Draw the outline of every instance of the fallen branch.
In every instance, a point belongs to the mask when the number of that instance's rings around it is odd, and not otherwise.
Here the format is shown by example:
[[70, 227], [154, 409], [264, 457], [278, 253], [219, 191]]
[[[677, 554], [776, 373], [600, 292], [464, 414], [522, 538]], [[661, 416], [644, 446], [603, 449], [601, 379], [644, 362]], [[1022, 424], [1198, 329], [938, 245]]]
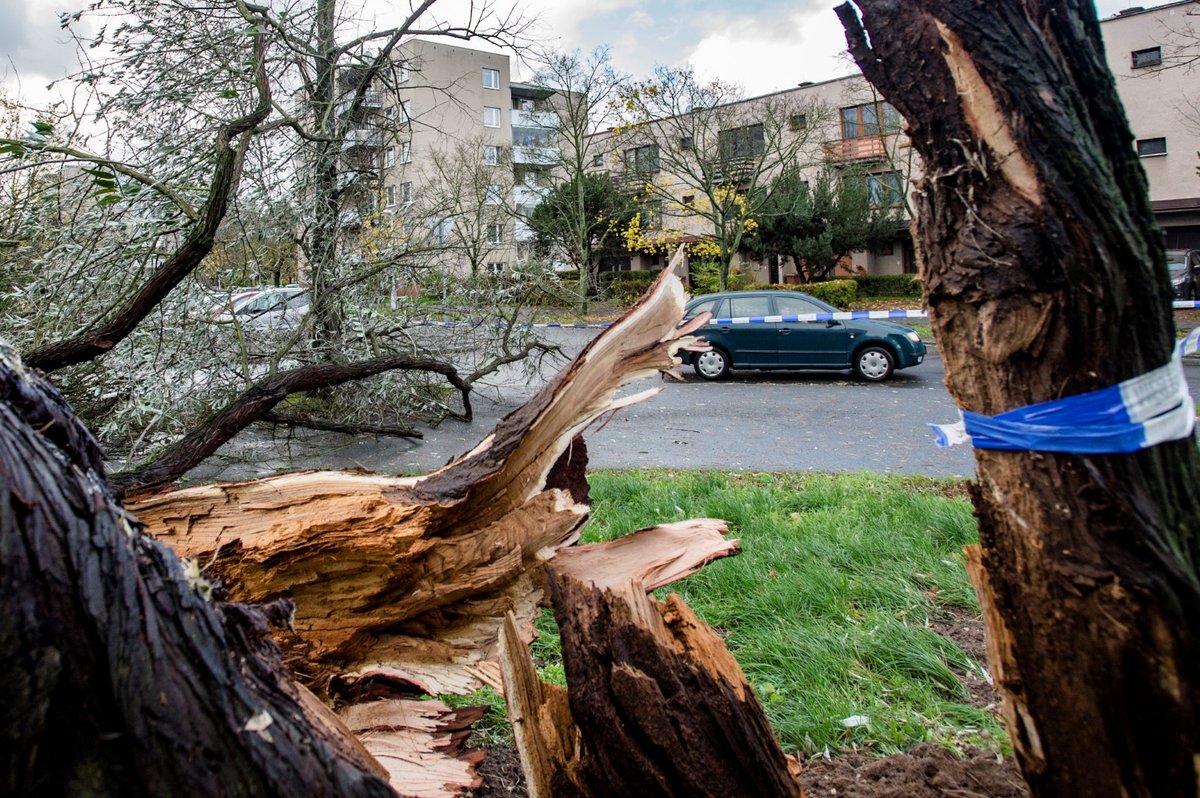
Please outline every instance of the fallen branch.
[[141, 490], [174, 481], [208, 457], [247, 426], [261, 419], [290, 394], [330, 387], [399, 369], [425, 371], [442, 374], [459, 391], [463, 402], [465, 419], [471, 419], [470, 386], [460, 378], [453, 366], [437, 360], [401, 355], [392, 355], [346, 364], [329, 363], [303, 366], [264, 378], [246, 390], [226, 408], [215, 414], [184, 437], [160, 452], [148, 462], [134, 468], [114, 474], [110, 480], [120, 493]]
[[282, 414], [267, 412], [259, 420], [260, 422], [283, 426], [304, 428], [353, 435], [368, 434], [422, 439], [424, 434], [414, 428], [395, 425], [381, 425], [332, 421], [305, 415]]

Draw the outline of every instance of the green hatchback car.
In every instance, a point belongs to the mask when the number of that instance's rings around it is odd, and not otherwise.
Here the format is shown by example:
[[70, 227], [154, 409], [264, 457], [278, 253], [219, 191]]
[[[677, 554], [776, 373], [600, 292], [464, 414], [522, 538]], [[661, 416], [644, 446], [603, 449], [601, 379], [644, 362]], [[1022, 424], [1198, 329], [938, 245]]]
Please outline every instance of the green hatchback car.
[[763, 317], [784, 317], [836, 313], [837, 309], [804, 293], [771, 290], [726, 292], [695, 297], [685, 306], [685, 321], [707, 310], [713, 319], [696, 333], [711, 344], [711, 351], [684, 354], [699, 376], [708, 380], [721, 379], [732, 369], [851, 369], [862, 379], [876, 382], [888, 379], [895, 370], [915, 366], [923, 361], [927, 349], [918, 334], [909, 328], [892, 322], [872, 319], [855, 320], [775, 321]]

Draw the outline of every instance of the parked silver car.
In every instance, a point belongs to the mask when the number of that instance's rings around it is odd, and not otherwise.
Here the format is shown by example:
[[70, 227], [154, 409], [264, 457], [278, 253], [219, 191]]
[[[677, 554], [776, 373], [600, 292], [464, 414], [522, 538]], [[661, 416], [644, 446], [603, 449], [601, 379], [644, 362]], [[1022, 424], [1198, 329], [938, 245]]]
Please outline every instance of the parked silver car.
[[311, 293], [309, 289], [297, 286], [286, 286], [261, 290], [255, 292], [236, 296], [228, 306], [220, 308], [216, 318], [221, 321], [230, 321], [236, 318], [243, 326], [253, 329], [276, 330], [294, 329], [309, 311]]

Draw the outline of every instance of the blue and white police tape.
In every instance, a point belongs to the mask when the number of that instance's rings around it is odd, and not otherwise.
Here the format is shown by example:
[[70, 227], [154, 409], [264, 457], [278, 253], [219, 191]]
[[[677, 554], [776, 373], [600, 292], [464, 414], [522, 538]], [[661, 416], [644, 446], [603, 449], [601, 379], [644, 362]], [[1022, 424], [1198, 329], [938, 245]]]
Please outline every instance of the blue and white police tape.
[[782, 315], [721, 318], [710, 319], [708, 325], [733, 325], [759, 323], [793, 323], [817, 321], [838, 321], [870, 319], [917, 318], [927, 318], [927, 312], [923, 310], [873, 310], [869, 311], [846, 311]]
[[1200, 301], [1188, 300], [1177, 300], [1172, 302], [1172, 307], [1175, 309], [1193, 309], [1200, 308]]
[[1134, 452], [1168, 441], [1190, 437], [1196, 424], [1196, 411], [1183, 372], [1181, 356], [1195, 353], [1200, 346], [1200, 327], [1178, 344], [1172, 358], [1166, 365], [1108, 388], [1015, 409], [995, 416], [961, 410], [962, 420], [955, 424], [932, 426], [940, 448], [968, 442], [980, 449], [1015, 451], [1042, 451], [1075, 454], [1109, 454]]

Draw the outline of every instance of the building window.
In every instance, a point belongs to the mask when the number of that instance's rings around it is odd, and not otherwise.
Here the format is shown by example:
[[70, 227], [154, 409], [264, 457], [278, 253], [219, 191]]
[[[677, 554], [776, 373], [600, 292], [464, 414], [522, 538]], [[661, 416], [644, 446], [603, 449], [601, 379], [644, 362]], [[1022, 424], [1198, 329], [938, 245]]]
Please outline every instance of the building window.
[[761, 157], [765, 149], [764, 129], [762, 124], [753, 125], [720, 131], [718, 135], [718, 143], [720, 155], [723, 160], [745, 159]]
[[389, 168], [395, 165], [396, 161], [396, 149], [392, 146], [384, 148], [382, 159], [382, 168]]
[[641, 174], [651, 174], [659, 171], [659, 154], [657, 145], [652, 144], [630, 149], [625, 151], [625, 165], [627, 170]]
[[394, 207], [396, 204], [396, 186], [392, 185], [388, 185], [385, 190], [386, 198], [385, 207]]
[[1131, 52], [1131, 67], [1135, 69], [1153, 66], [1157, 66], [1162, 64], [1162, 56], [1161, 47], [1155, 47], [1146, 49], [1136, 50]]
[[791, 131], [801, 131], [807, 129], [807, 116], [803, 113], [797, 113], [791, 115], [788, 120], [788, 126]]
[[1137, 154], [1142, 157], [1166, 155], [1167, 151], [1166, 141], [1165, 137], [1141, 139], [1136, 141]]
[[866, 178], [870, 199], [870, 206], [875, 207], [895, 207], [901, 204], [903, 197], [903, 180], [899, 171], [891, 171], [882, 173], [868, 174]]
[[695, 195], [683, 195], [681, 198], [681, 205], [686, 208], [692, 205], [695, 201]]
[[601, 167], [603, 164], [603, 154], [597, 154], [593, 156], [592, 163], [592, 167]]
[[695, 146], [694, 137], [690, 136], [685, 136], [680, 139], [679, 144], [679, 148], [682, 150], [694, 150]]
[[852, 139], [870, 136], [877, 136], [884, 132], [897, 131], [900, 127], [900, 114], [888, 103], [870, 103], [841, 109], [842, 139]]
[[408, 123], [412, 118], [411, 101], [407, 100], [403, 100], [398, 104], [399, 112], [399, 123]]
[[483, 163], [487, 165], [497, 166], [499, 162], [499, 147], [495, 145], [484, 145], [482, 152]]
[[662, 200], [651, 200], [642, 204], [639, 209], [640, 222], [642, 230], [660, 230], [662, 227]]
[[482, 70], [482, 84], [483, 88], [498, 90], [500, 87], [500, 70], [485, 67]]
[[483, 109], [483, 123], [485, 127], [494, 128], [499, 128], [501, 123], [500, 120], [500, 108], [496, 107], [491, 107], [485, 106]]
[[503, 203], [505, 191], [502, 186], [493, 184], [487, 187], [485, 197], [485, 204], [498, 205]]
[[404, 182], [399, 185], [399, 199], [400, 203], [407, 205], [412, 203], [412, 182]]
[[406, 82], [411, 78], [411, 71], [409, 65], [405, 63], [399, 64], [397, 82], [401, 83]]
[[503, 224], [488, 224], [486, 229], [487, 243], [494, 245], [501, 244], [503, 239]]
[[404, 142], [400, 144], [399, 163], [406, 164], [411, 162], [411, 142]]
[[485, 266], [486, 270], [491, 274], [497, 276], [502, 275], [505, 270], [505, 264], [502, 262], [488, 262]]

